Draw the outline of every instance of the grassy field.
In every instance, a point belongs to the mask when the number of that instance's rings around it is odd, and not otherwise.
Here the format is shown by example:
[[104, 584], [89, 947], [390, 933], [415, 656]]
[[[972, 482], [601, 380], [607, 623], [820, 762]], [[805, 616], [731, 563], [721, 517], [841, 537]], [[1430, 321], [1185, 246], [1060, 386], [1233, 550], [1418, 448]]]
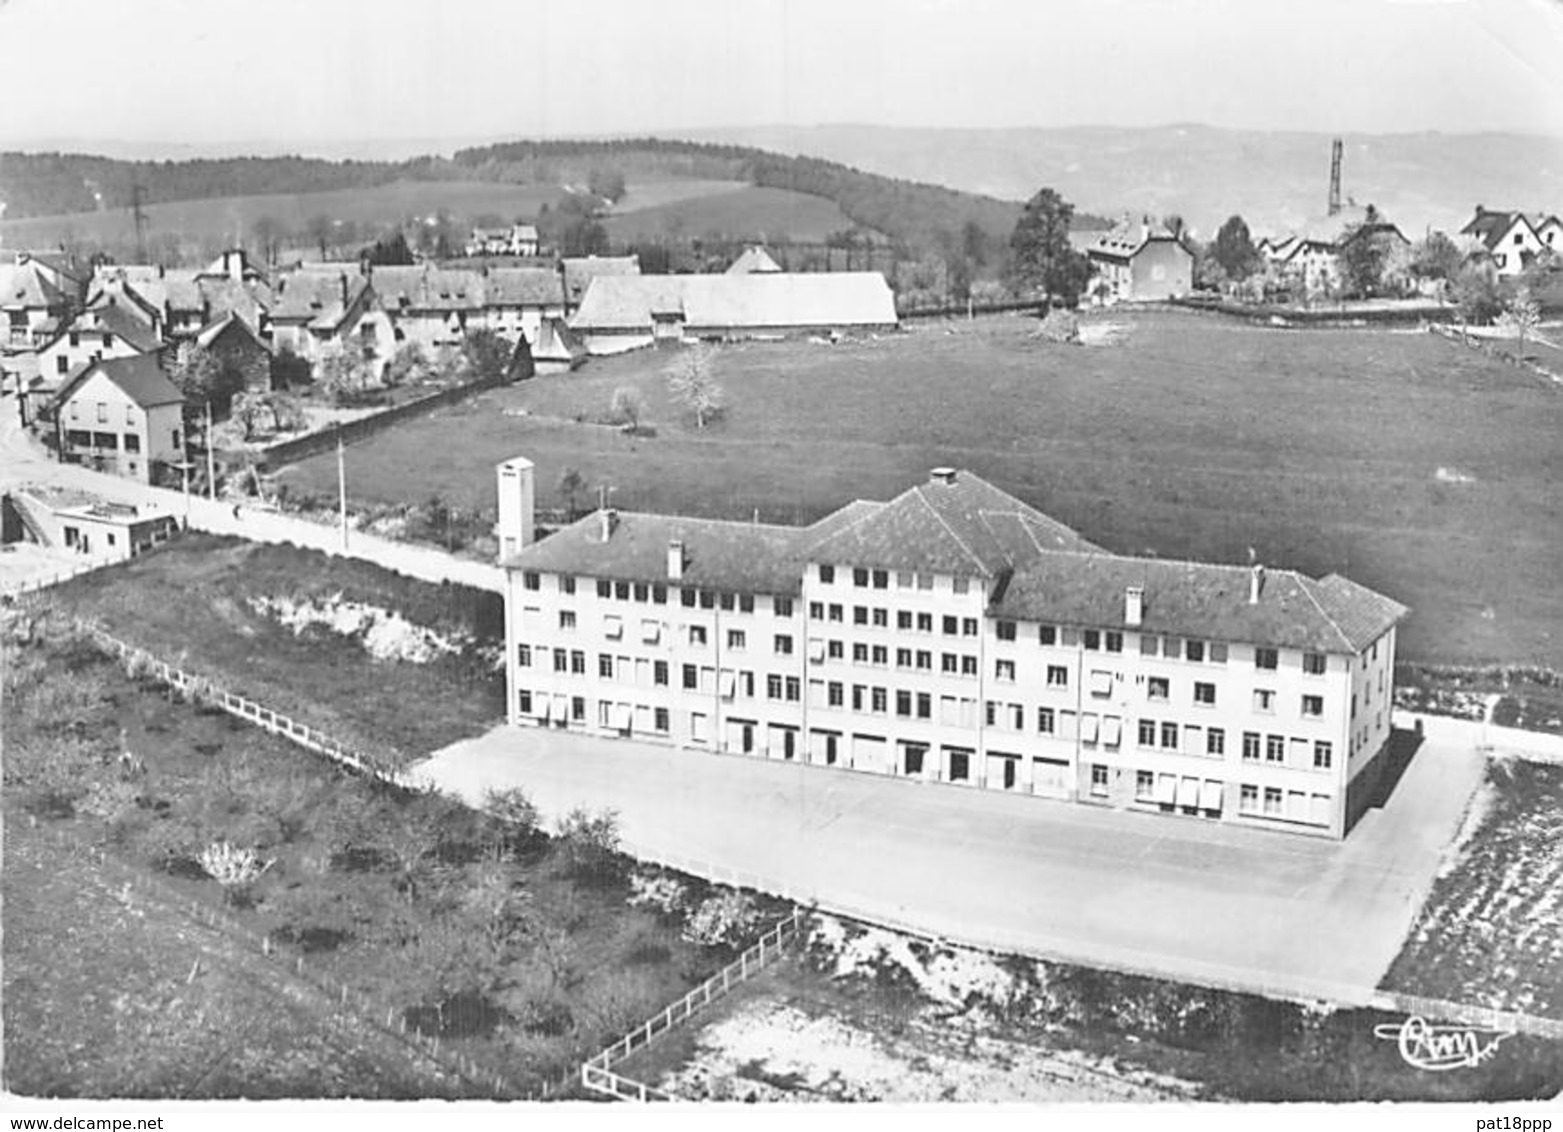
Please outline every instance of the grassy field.
[[854, 228], [854, 223], [833, 200], [770, 187], [745, 186], [731, 190], [629, 211], [619, 210], [604, 222], [611, 240], [616, 244], [664, 237], [697, 238], [707, 233], [719, 233], [729, 238], [760, 240], [785, 235], [798, 242], [818, 242], [834, 232]]
[[[416, 581], [363, 562], [299, 549], [189, 533], [153, 553], [73, 581], [56, 591], [58, 607], [93, 619], [123, 639], [307, 723], [390, 764], [400, 766], [458, 739], [481, 733], [504, 716], [503, 674], [494, 667], [504, 636], [499, 596]], [[339, 632], [322, 620], [338, 598], [397, 613], [406, 621], [462, 644], [461, 651], [415, 660], [373, 656], [368, 647], [375, 624], [343, 621]], [[319, 612], [320, 622], [295, 633], [267, 603], [281, 600]]]
[[1513, 1037], [1484, 1065], [1457, 1073], [1430, 1073], [1407, 1066], [1393, 1043], [1375, 1037], [1374, 1026], [1402, 1019], [1367, 1009], [1330, 1011], [1173, 983], [929, 946], [878, 930], [847, 927], [846, 946], [817, 929], [806, 954], [790, 958], [621, 1064], [620, 1072], [690, 1099], [968, 1101], [995, 1103], [1373, 1101], [1505, 1100], [1552, 1097], [1563, 1084], [1563, 1043]]
[[[424, 1033], [438, 1036], [524, 1087], [555, 1077], [709, 975], [726, 953], [683, 941], [679, 923], [630, 905], [624, 861], [605, 852], [606, 840], [582, 835], [542, 837], [534, 826], [501, 822], [436, 795], [405, 795], [342, 775], [323, 760], [215, 710], [174, 701], [154, 684], [132, 680], [48, 613], [24, 612], [4, 619], [4, 819], [7, 836], [3, 914], [7, 1085], [67, 1095], [441, 1095], [413, 1066], [398, 1066], [373, 1034], [322, 1039], [323, 1004], [265, 967], [237, 941], [181, 925], [145, 899], [31, 846], [22, 827], [38, 822], [107, 848], [116, 867], [161, 875], [161, 886], [179, 897], [218, 904], [323, 975], [354, 988]], [[271, 863], [246, 886], [225, 890], [201, 867], [202, 850], [223, 840]], [[190, 977], [196, 955], [208, 952], [205, 976]], [[296, 1000], [292, 1013], [268, 1001], [280, 995]]]
[[[254, 221], [265, 215], [298, 232], [309, 218], [321, 214], [370, 226], [388, 225], [412, 217], [429, 217], [442, 209], [462, 217], [493, 213], [510, 219], [535, 216], [542, 204], [554, 204], [562, 193], [558, 186], [453, 181], [401, 182], [375, 187], [297, 194], [261, 195], [161, 203], [145, 206], [151, 236], [169, 232], [195, 245], [223, 239], [248, 241]], [[134, 241], [135, 231], [129, 209], [0, 221], [0, 243], [13, 247], [55, 247], [63, 240]]]
[[[788, 522], [808, 521], [856, 497], [889, 498], [943, 463], [968, 467], [1115, 551], [1244, 563], [1252, 546], [1265, 562], [1318, 574], [1338, 570], [1413, 607], [1400, 641], [1403, 658], [1422, 661], [1563, 663], [1563, 590], [1556, 585], [1558, 548], [1563, 545], [1563, 399], [1556, 388], [1437, 337], [1406, 331], [1270, 331], [1186, 313], [1116, 315], [1121, 330], [1109, 346], [1071, 347], [1036, 340], [1025, 318], [915, 325], [905, 333], [829, 347], [802, 342], [741, 344], [724, 349], [716, 367], [730, 405], [724, 420], [702, 432], [667, 400], [661, 351], [593, 361], [574, 376], [536, 379], [398, 427], [349, 450], [349, 490], [370, 503], [417, 501], [434, 494], [463, 509], [494, 508], [494, 464], [517, 454], [537, 462], [540, 507], [562, 506], [556, 486], [564, 468], [575, 466], [592, 486], [608, 484], [619, 507]], [[595, 424], [620, 386], [638, 390], [655, 437], [630, 437]], [[311, 492], [335, 492], [335, 457], [326, 454], [284, 472], [284, 481]]]
[[1386, 978], [1386, 987], [1414, 994], [1452, 999], [1505, 1009], [1563, 1018], [1563, 766], [1496, 760], [1489, 765], [1488, 780], [1476, 797], [1458, 853], [1437, 881], [1405, 945]]

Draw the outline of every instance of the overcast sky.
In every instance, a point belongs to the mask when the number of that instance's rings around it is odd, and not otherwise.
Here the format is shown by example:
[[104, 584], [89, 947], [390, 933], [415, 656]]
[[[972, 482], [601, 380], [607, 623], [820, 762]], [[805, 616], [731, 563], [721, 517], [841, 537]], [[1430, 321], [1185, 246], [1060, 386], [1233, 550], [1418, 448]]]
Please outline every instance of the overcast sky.
[[1147, 125], [1191, 121], [1231, 127], [1368, 132], [1502, 130], [1563, 135], [1563, 10], [1551, 0], [576, 0], [0, 0], [0, 65], [7, 93], [0, 105], [0, 143], [75, 137], [202, 144], [260, 142], [308, 151], [334, 141], [635, 133], [743, 125], [857, 123], [912, 126]]

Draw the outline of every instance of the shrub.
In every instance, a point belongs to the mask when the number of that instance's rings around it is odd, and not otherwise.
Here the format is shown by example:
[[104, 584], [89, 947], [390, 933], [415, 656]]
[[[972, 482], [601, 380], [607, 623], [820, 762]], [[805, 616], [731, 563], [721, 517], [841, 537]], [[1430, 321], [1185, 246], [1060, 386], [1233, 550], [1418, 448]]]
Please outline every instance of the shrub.
[[728, 891], [707, 899], [690, 915], [682, 935], [687, 941], [703, 946], [728, 946], [736, 949], [743, 946], [761, 923], [763, 914], [757, 903], [750, 895], [737, 891]]
[[491, 788], [485, 791], [481, 808], [483, 813], [503, 827], [503, 842], [507, 848], [518, 849], [531, 844], [541, 833], [542, 820], [539, 811], [521, 788], [513, 787], [500, 790]]
[[594, 815], [582, 808], [576, 808], [557, 824], [555, 849], [569, 874], [583, 880], [607, 883], [622, 876], [623, 860], [619, 853], [618, 817], [614, 811], [604, 810]]
[[262, 861], [253, 850], [237, 847], [226, 841], [219, 841], [208, 845], [200, 854], [200, 863], [207, 874], [226, 889], [237, 889], [252, 885], [273, 864], [273, 860]]
[[629, 879], [631, 894], [628, 901], [634, 907], [652, 908], [665, 915], [672, 915], [684, 909], [688, 899], [688, 893], [685, 885], [675, 877], [659, 873], [648, 873], [636, 871]]

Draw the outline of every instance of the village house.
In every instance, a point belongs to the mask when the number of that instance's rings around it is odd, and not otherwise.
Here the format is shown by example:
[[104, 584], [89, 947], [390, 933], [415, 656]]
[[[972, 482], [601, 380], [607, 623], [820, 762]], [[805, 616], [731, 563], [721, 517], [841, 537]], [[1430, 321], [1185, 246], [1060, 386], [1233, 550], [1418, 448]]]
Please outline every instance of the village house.
[[323, 358], [347, 355], [362, 362], [371, 380], [381, 381], [396, 346], [391, 318], [376, 305], [368, 277], [361, 274], [357, 264], [311, 264], [280, 279], [270, 317], [272, 347], [279, 361], [287, 355], [303, 360], [316, 372]]
[[1396, 630], [1407, 609], [1338, 575], [1315, 579], [1293, 571], [1133, 558], [1111, 553], [969, 472], [945, 467], [889, 502], [854, 501], [806, 528], [602, 510], [534, 543], [532, 464], [520, 458], [499, 466], [499, 538], [506, 579], [508, 719], [511, 724], [808, 764], [1112, 808], [1340, 839], [1371, 804], [1389, 758]]
[[406, 344], [416, 344], [432, 355], [441, 349], [460, 347], [468, 330], [486, 325], [486, 299], [483, 275], [477, 271], [420, 266], [376, 266], [369, 269], [369, 282], [377, 305], [390, 319], [396, 348]]
[[[1509, 277], [1521, 274], [1548, 245], [1524, 213], [1488, 210], [1478, 203], [1473, 218], [1460, 230], [1459, 235], [1478, 242], [1491, 258], [1496, 274], [1500, 277]], [[1552, 218], [1554, 226], [1551, 230], [1556, 233], [1556, 219]]]
[[57, 282], [57, 273], [27, 252], [18, 252], [11, 263], [0, 263], [0, 314], [4, 321], [3, 337], [0, 341], [0, 388], [19, 391], [40, 373], [36, 350], [51, 341], [71, 315], [77, 296]]
[[539, 234], [537, 228], [530, 224], [516, 223], [507, 228], [474, 228], [464, 248], [467, 257], [490, 256], [512, 256], [533, 257], [539, 254]]
[[1124, 301], [1161, 301], [1190, 294], [1193, 287], [1193, 255], [1181, 239], [1167, 232], [1155, 232], [1143, 227], [1137, 237], [1118, 232], [1101, 235], [1088, 245], [1087, 254], [1100, 282], [1089, 290], [1108, 303]]
[[538, 349], [547, 345], [542, 341], [544, 322], [562, 320], [566, 314], [562, 279], [557, 271], [546, 268], [495, 268], [488, 269], [482, 279], [484, 306], [483, 325], [513, 341], [523, 338], [534, 348], [534, 358]]
[[273, 390], [272, 350], [238, 314], [229, 311], [198, 332], [192, 340], [193, 345], [208, 352], [222, 369], [237, 376], [244, 392], [255, 394], [264, 394]]
[[612, 354], [664, 341], [687, 339], [726, 340], [889, 330], [899, 325], [893, 296], [882, 274], [875, 272], [801, 273], [761, 272], [744, 274], [692, 275], [604, 275], [592, 280], [581, 306], [570, 319], [570, 326], [583, 337], [591, 354]]
[[565, 257], [560, 260], [559, 268], [563, 281], [567, 314], [574, 312], [584, 300], [585, 294], [593, 279], [602, 276], [637, 276], [641, 274], [638, 256], [602, 256], [592, 255], [584, 257]]
[[58, 451], [62, 461], [89, 464], [105, 472], [152, 483], [157, 465], [181, 465], [185, 458], [182, 412], [184, 398], [161, 369], [157, 354], [141, 354], [130, 357], [94, 360], [61, 387], [49, 409], [55, 423]]
[[118, 358], [158, 352], [164, 345], [147, 325], [115, 304], [109, 303], [82, 312], [37, 351], [38, 374], [24, 382], [19, 394], [23, 424], [31, 423], [70, 378], [94, 361], [106, 358]]

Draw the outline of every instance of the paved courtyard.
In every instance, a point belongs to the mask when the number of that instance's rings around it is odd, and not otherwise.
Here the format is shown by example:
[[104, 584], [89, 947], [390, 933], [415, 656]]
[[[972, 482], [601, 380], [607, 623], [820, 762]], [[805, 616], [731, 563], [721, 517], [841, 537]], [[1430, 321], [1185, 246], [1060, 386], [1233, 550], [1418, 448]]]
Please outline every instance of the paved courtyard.
[[576, 807], [617, 810], [626, 844], [645, 856], [707, 862], [764, 880], [761, 887], [816, 901], [821, 907], [915, 928], [956, 941], [1263, 992], [1365, 1002], [1398, 951], [1484, 768], [1475, 750], [1430, 742], [1421, 747], [1384, 810], [1371, 811], [1344, 843], [909, 781], [792, 763], [706, 753], [558, 732], [503, 727], [439, 752], [413, 770], [439, 786], [477, 802], [487, 787], [520, 786], [549, 818]]

